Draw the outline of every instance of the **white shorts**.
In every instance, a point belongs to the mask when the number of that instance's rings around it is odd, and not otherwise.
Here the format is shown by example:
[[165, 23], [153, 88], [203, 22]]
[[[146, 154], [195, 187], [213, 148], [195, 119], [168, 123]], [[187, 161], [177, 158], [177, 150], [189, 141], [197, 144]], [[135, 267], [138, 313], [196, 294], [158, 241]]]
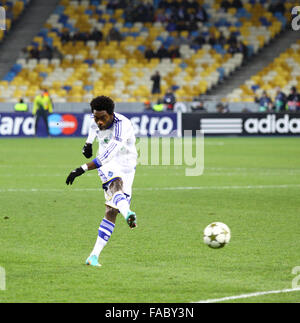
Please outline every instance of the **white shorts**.
[[132, 187], [134, 179], [135, 173], [135, 167], [125, 168], [120, 166], [116, 163], [110, 162], [98, 168], [98, 174], [102, 182], [102, 186], [104, 190], [105, 204], [113, 208], [117, 208], [112, 202], [113, 193], [109, 190], [109, 184], [118, 178], [121, 178], [123, 182], [123, 192], [126, 197], [129, 204], [131, 200], [132, 194]]

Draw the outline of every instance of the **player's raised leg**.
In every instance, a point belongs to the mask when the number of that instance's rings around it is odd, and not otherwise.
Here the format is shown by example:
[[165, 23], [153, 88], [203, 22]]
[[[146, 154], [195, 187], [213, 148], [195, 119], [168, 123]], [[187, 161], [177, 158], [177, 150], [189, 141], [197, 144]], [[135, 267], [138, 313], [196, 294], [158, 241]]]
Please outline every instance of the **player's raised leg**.
[[123, 191], [123, 182], [121, 178], [118, 178], [112, 182], [109, 187], [110, 191], [112, 194], [112, 202], [114, 206], [118, 209], [125, 219], [128, 224], [130, 228], [135, 228], [137, 225], [137, 221], [135, 212], [133, 212], [130, 208], [129, 202], [126, 196]]

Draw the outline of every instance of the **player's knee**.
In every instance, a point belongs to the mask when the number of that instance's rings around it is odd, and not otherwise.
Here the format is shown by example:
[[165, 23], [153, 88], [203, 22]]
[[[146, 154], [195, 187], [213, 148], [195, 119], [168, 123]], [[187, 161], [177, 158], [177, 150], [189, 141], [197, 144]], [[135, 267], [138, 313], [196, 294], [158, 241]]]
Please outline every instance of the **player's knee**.
[[114, 181], [110, 183], [109, 188], [112, 193], [114, 193], [118, 191], [122, 191], [123, 187], [123, 180], [120, 178], [115, 179]]

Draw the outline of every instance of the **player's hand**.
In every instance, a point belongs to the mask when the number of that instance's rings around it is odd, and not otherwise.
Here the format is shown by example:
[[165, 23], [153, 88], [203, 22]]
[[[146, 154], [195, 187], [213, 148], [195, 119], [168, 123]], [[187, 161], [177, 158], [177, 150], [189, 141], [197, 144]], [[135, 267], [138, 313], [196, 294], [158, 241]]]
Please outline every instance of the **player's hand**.
[[88, 143], [86, 143], [83, 148], [82, 151], [83, 155], [87, 158], [91, 158], [93, 154], [92, 151], [92, 144]]
[[70, 173], [66, 180], [66, 184], [68, 185], [72, 185], [74, 181], [75, 178], [82, 175], [85, 172], [82, 167], [78, 167], [80, 168], [77, 168]]

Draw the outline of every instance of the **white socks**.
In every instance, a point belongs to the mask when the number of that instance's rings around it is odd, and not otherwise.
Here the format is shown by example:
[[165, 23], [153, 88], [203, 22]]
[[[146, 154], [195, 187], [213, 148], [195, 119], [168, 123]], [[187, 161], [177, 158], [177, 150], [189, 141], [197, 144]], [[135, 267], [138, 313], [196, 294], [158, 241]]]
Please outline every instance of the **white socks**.
[[99, 227], [97, 240], [95, 244], [94, 248], [91, 254], [92, 255], [96, 255], [98, 259], [101, 252], [107, 243], [110, 237], [113, 232], [115, 225], [115, 224], [111, 222], [104, 218], [101, 223]]
[[118, 191], [113, 195], [112, 200], [113, 203], [124, 217], [126, 219], [129, 210], [130, 210], [128, 201], [125, 195], [122, 191]]

